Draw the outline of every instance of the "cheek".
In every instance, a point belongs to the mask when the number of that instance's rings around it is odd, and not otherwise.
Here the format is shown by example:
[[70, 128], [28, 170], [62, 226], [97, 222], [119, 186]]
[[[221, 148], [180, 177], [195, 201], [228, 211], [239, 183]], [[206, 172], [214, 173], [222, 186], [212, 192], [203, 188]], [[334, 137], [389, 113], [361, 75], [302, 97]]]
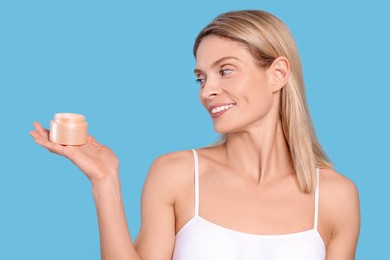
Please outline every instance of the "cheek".
[[273, 94], [267, 84], [265, 80], [261, 78], [253, 79], [247, 80], [244, 84], [240, 86], [240, 92], [245, 93], [245, 94], [241, 96], [245, 98], [241, 101], [242, 105], [247, 107], [249, 113], [253, 115], [262, 116], [268, 112], [272, 106], [273, 102]]
[[253, 78], [241, 78], [235, 82], [235, 92], [243, 98], [242, 102], [247, 102], [251, 104], [251, 105], [256, 104], [267, 103], [268, 99], [272, 99], [272, 92], [267, 85], [265, 80], [261, 77]]
[[253, 111], [262, 114], [260, 115], [264, 115], [271, 109], [273, 102], [273, 97], [272, 93], [263, 90], [259, 90], [250, 97], [251, 99], [250, 103], [253, 104]]

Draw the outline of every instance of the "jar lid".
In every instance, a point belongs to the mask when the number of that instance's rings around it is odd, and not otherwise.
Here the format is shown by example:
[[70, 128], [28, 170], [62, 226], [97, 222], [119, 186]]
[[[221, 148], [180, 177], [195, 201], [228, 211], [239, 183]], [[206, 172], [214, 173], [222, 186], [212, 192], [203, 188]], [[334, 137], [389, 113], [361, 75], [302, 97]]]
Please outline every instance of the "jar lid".
[[69, 123], [81, 123], [85, 122], [85, 116], [80, 114], [70, 113], [56, 113], [54, 116], [54, 121], [58, 122]]

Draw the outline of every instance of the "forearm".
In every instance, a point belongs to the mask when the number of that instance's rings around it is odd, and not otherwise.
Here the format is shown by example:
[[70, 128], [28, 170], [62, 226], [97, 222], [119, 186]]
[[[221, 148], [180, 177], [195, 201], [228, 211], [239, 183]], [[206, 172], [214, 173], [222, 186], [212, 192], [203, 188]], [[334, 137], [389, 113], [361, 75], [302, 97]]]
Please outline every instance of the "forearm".
[[93, 194], [97, 212], [100, 237], [101, 257], [107, 260], [137, 260], [141, 259], [136, 250], [133, 244], [128, 228], [125, 214], [121, 194], [119, 176], [116, 174], [108, 176], [104, 181], [101, 181], [92, 185]]

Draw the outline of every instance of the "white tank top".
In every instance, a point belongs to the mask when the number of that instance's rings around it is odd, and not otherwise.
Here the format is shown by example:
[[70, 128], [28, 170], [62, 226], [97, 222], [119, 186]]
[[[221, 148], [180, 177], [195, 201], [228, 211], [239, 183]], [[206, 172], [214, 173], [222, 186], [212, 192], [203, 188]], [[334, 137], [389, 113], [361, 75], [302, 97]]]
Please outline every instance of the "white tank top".
[[[315, 192], [315, 216], [313, 229], [305, 231], [294, 233], [278, 235], [261, 235], [245, 233], [233, 230], [220, 226], [205, 219], [199, 216], [199, 182], [198, 159], [197, 152], [193, 149], [195, 169], [195, 205], [194, 216], [181, 228], [177, 234], [173, 256], [172, 260], [324, 260], [326, 255], [325, 247], [322, 238], [317, 230], [318, 216], [318, 200], [319, 186], [318, 183]], [[319, 181], [319, 169], [317, 169], [317, 178]]]

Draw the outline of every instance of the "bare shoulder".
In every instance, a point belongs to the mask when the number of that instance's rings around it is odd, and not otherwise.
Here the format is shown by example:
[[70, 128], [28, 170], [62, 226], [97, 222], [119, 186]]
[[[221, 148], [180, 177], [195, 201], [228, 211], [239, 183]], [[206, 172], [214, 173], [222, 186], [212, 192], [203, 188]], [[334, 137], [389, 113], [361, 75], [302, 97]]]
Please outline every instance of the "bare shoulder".
[[160, 167], [170, 167], [174, 166], [177, 167], [182, 167], [182, 166], [186, 167], [190, 164], [192, 167], [193, 155], [193, 154], [191, 150], [185, 150], [181, 151], [178, 151], [165, 154], [160, 156], [155, 159], [151, 167], [155, 166]]
[[333, 169], [328, 168], [326, 169], [320, 169], [320, 204], [324, 211], [329, 224], [329, 229], [332, 233], [332, 236], [340, 230], [346, 228], [348, 222], [351, 226], [351, 230], [354, 230], [358, 232], [360, 223], [359, 194], [356, 185], [348, 178], [339, 173]]
[[175, 192], [181, 185], [184, 182], [188, 180], [192, 180], [193, 176], [191, 174], [193, 171], [193, 156], [191, 150], [184, 150], [170, 153], [160, 156], [154, 160], [151, 166], [146, 180], [144, 190], [145, 188], [148, 193], [149, 187], [155, 192], [159, 192], [159, 191], [172, 196], [171, 199], [174, 199], [176, 193]]
[[339, 202], [335, 204], [344, 203], [342, 202], [350, 203], [358, 199], [358, 191], [356, 185], [350, 179], [331, 168], [327, 168], [325, 169], [320, 169], [320, 181], [321, 195], [330, 202], [335, 201]]
[[170, 153], [160, 156], [154, 160], [151, 166], [150, 170], [149, 175], [155, 176], [161, 178], [169, 177], [172, 178], [181, 176], [183, 172], [187, 171], [193, 168], [194, 163], [193, 162], [193, 153], [189, 150], [185, 150], [183, 151], [179, 151]]

